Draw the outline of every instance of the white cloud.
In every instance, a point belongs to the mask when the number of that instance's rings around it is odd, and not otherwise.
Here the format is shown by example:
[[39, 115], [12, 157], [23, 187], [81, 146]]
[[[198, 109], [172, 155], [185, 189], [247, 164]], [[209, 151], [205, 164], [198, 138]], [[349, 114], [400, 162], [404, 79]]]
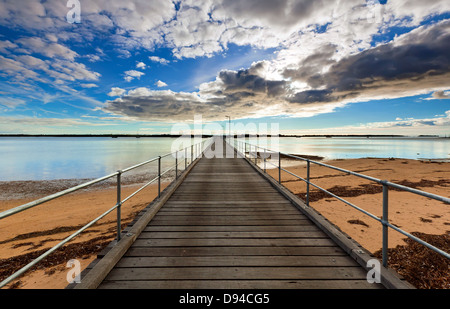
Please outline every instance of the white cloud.
[[435, 91], [434, 93], [433, 91], [432, 97], [435, 99], [450, 99], [450, 91], [444, 92], [446, 91]]
[[164, 58], [163, 58], [156, 56], [150, 56], [149, 59], [154, 62], [157, 62], [161, 64], [166, 64], [170, 63], [170, 61]]
[[14, 42], [18, 44], [23, 48], [33, 53], [42, 55], [49, 58], [57, 58], [66, 59], [72, 61], [79, 56], [78, 54], [67, 47], [58, 43], [48, 42], [39, 37], [29, 37], [25, 38], [20, 38]]
[[14, 109], [18, 106], [21, 105], [25, 105], [25, 100], [16, 98], [6, 97], [0, 97], [0, 105], [6, 107], [10, 109]]
[[158, 87], [167, 87], [168, 85], [166, 83], [159, 80], [154, 84]]
[[80, 84], [81, 87], [86, 88], [94, 88], [99, 87], [98, 85], [91, 83], [87, 84]]
[[13, 43], [8, 40], [4, 41], [0, 41], [0, 53], [8, 53], [9, 50], [12, 50], [18, 47], [17, 45]]
[[108, 96], [114, 97], [123, 95], [126, 91], [126, 90], [116, 87], [112, 87], [114, 88], [111, 88], [111, 92], [107, 94], [109, 95]]
[[145, 75], [145, 73], [138, 71], [134, 70], [131, 70], [124, 72], [125, 77], [124, 78], [124, 79], [129, 82], [136, 78], [139, 79], [140, 79], [141, 76]]
[[99, 122], [93, 122], [83, 121], [78, 119], [72, 118], [47, 118], [25, 117], [5, 117], [0, 116], [0, 130], [3, 132], [23, 132], [36, 133], [36, 127], [41, 131], [47, 128], [56, 128], [60, 129], [69, 128], [74, 128], [82, 126], [88, 127], [97, 126], [107, 126], [111, 123]]
[[145, 70], [147, 67], [147, 65], [146, 64], [142, 62], [139, 62], [136, 64], [136, 68]]

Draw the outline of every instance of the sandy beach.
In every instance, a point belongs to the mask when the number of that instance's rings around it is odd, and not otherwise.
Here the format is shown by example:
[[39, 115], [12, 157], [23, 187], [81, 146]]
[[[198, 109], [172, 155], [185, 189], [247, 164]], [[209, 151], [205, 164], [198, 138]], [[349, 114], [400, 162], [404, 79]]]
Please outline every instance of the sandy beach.
[[[2, 220], [2, 228], [0, 232], [0, 275], [2, 280], [11, 274], [9, 270], [20, 268], [85, 225], [105, 212], [116, 204], [116, 188], [108, 185], [97, 186], [93, 188], [81, 190], [9, 217]], [[37, 289], [64, 289], [67, 285], [66, 275], [69, 269], [65, 264], [71, 259], [79, 259], [82, 270], [96, 258], [96, 254], [116, 238], [117, 214], [114, 210], [80, 235], [69, 242], [60, 250], [52, 254], [27, 273], [4, 288]], [[61, 190], [80, 181], [72, 180], [52, 181], [13, 182], [0, 184], [3, 192], [3, 198], [1, 202], [0, 211], [7, 210]], [[157, 196], [158, 190], [157, 184], [152, 184], [123, 204], [121, 211], [122, 217], [122, 228], [129, 224], [138, 213], [144, 208]], [[122, 198], [126, 197], [140, 188], [143, 184], [129, 184], [122, 186]], [[165, 182], [161, 184], [162, 191], [169, 183]], [[13, 198], [5, 199], [8, 191]], [[24, 194], [27, 198], [17, 198]]]
[[[9, 275], [8, 271], [23, 265], [39, 252], [51, 247], [115, 205], [116, 192], [114, 187], [104, 186], [81, 191], [36, 207], [14, 216], [3, 219], [0, 234], [0, 275], [2, 280]], [[115, 238], [116, 226], [116, 212], [114, 211], [68, 244], [60, 251], [8, 286], [23, 289], [63, 289], [67, 284], [66, 277], [68, 270], [66, 264], [69, 259], [78, 259], [84, 268], [95, 258], [97, 253]], [[400, 159], [365, 158], [328, 161], [325, 163], [444, 196], [448, 196], [450, 181], [450, 163]], [[389, 190], [389, 218], [392, 223], [410, 233], [420, 232], [429, 235], [448, 235], [450, 228], [450, 210], [447, 204], [409, 193]], [[311, 206], [373, 254], [382, 248], [381, 224], [334, 198], [321, 194], [317, 189], [311, 188]], [[375, 215], [381, 217], [382, 211], [382, 194], [378, 185], [354, 176], [319, 166], [311, 165], [311, 181], [324, 188], [331, 191]], [[74, 181], [38, 182], [0, 182], [0, 188], [2, 192], [0, 211], [6, 210], [62, 189], [63, 185], [68, 186], [73, 185]], [[157, 187], [152, 184], [122, 206], [122, 225], [126, 226], [138, 212], [147, 206], [157, 196]], [[306, 191], [306, 184], [283, 172], [282, 177], [283, 184], [294, 193], [303, 198]], [[283, 166], [288, 166], [290, 171], [302, 177], [306, 177], [306, 165], [282, 160]], [[405, 236], [391, 230], [389, 236], [389, 248], [406, 245]], [[122, 196], [125, 197], [139, 188], [138, 184], [123, 185]], [[278, 170], [267, 170], [277, 180]], [[442, 250], [449, 251], [448, 241]]]
[[[448, 197], [450, 184], [450, 163], [425, 160], [364, 158], [327, 161], [323, 163], [403, 185], [439, 195]], [[440, 249], [450, 253], [450, 209], [447, 204], [408, 192], [389, 189], [389, 222], [401, 229], [435, 245]], [[380, 223], [359, 211], [312, 186], [310, 186], [310, 205], [331, 222], [369, 251], [379, 257], [382, 246], [382, 227]], [[448, 271], [449, 263], [445, 258], [438, 256], [426, 247], [412, 243], [402, 234], [389, 228], [390, 267], [396, 268], [404, 275], [408, 273], [404, 266], [408, 264], [423, 264], [421, 274], [415, 274], [411, 281], [425, 281], [416, 284], [421, 288], [450, 288], [450, 275]], [[382, 185], [355, 176], [311, 163], [310, 177], [311, 182], [325, 189], [380, 218], [382, 214]], [[282, 184], [305, 201], [306, 195], [306, 186], [304, 182], [287, 173], [282, 172]], [[301, 177], [306, 178], [306, 164], [295, 165], [295, 161], [285, 162], [286, 169]], [[441, 269], [437, 278], [426, 278], [434, 275], [427, 273], [435, 267], [420, 261], [427, 259], [438, 259]], [[271, 176], [278, 180], [278, 170], [267, 170]], [[410, 250], [406, 256], [401, 252]], [[431, 254], [432, 258], [427, 257]], [[422, 252], [413, 252], [418, 250]]]

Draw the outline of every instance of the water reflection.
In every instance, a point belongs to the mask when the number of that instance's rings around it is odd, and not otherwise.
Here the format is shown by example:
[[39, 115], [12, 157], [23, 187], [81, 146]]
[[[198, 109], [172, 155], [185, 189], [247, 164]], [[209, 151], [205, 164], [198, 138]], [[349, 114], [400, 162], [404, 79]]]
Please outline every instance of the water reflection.
[[[114, 172], [172, 151], [172, 143], [177, 139], [173, 138], [121, 138], [115, 139], [104, 137], [85, 137], [81, 138], [65, 137], [0, 137], [0, 180], [6, 181], [17, 180], [41, 180], [83, 178], [97, 178]], [[421, 158], [429, 158], [450, 159], [450, 139], [428, 138], [279, 138], [279, 151], [294, 154], [322, 156], [328, 159], [372, 157], [390, 157], [416, 159]], [[151, 176], [156, 174], [157, 166], [156, 162], [136, 171], [141, 175]], [[162, 170], [171, 167], [175, 160], [171, 157], [162, 160]], [[257, 139], [248, 139], [252, 143], [257, 143]], [[267, 140], [267, 148], [271, 148], [270, 140]]]
[[[327, 159], [334, 159], [357, 158], [371, 157], [386, 158], [390, 157], [410, 159], [419, 159], [423, 158], [430, 159], [450, 159], [450, 139], [438, 138], [340, 138], [315, 138], [311, 137], [301, 138], [296, 138], [284, 137], [278, 139], [279, 145], [279, 150], [286, 153], [308, 155], [315, 155], [324, 157]], [[259, 141], [255, 138], [247, 140], [251, 143], [255, 144]], [[268, 149], [272, 146], [269, 138], [267, 143]]]
[[[15, 138], [1, 137], [0, 142], [0, 180], [39, 180], [85, 178], [97, 178], [164, 154], [170, 153], [174, 138], [120, 138], [116, 139], [100, 137], [75, 138], [71, 137], [27, 137]], [[155, 162], [141, 169], [138, 173], [155, 173], [158, 164]], [[161, 161], [163, 170], [174, 164], [174, 158], [168, 157]]]

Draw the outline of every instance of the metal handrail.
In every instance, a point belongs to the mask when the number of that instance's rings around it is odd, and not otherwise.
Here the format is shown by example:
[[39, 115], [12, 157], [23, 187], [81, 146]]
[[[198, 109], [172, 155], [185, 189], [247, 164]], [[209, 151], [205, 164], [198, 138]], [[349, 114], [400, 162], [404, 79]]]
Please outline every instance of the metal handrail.
[[[0, 213], [0, 220], [55, 199], [108, 179], [113, 177], [117, 177], [117, 203], [111, 208], [95, 219], [90, 222], [32, 261], [4, 280], [0, 284], [1, 288], [24, 273], [32, 267], [41, 261], [46, 257], [93, 225], [114, 210], [117, 210], [117, 242], [121, 237], [121, 207], [123, 204], [152, 183], [158, 180], [158, 199], [161, 195], [161, 177], [174, 168], [176, 168], [176, 173], [175, 177], [178, 178], [178, 152], [184, 152], [185, 158], [185, 169], [203, 154], [204, 150], [211, 144], [206, 145], [208, 140], [202, 140], [201, 142], [191, 145], [180, 150], [156, 157], [116, 172], [93, 180], [42, 198], [13, 208]], [[121, 175], [127, 172], [155, 161], [158, 161], [158, 175], [147, 183], [124, 199], [121, 198]], [[174, 154], [175, 156], [176, 164], [161, 172], [161, 159]], [[191, 160], [187, 165], [187, 155], [190, 148], [189, 153]]]
[[[413, 240], [423, 245], [445, 257], [450, 259], [450, 254], [401, 229], [391, 224], [388, 220], [388, 191], [389, 187], [395, 188], [450, 204], [450, 198], [445, 197], [394, 183], [344, 169], [305, 158], [271, 150], [241, 141], [235, 140], [235, 145], [228, 144], [233, 147], [245, 158], [247, 158], [247, 147], [250, 161], [254, 158], [255, 166], [258, 156], [258, 149], [264, 150], [264, 158], [260, 156], [264, 161], [264, 171], [266, 174], [267, 152], [278, 154], [278, 166], [269, 161], [270, 164], [278, 168], [278, 181], [281, 185], [281, 170], [303, 181], [307, 184], [306, 201], [306, 205], [309, 206], [309, 184], [324, 192], [334, 197], [377, 221], [381, 223], [383, 227], [382, 236], [382, 260], [383, 266], [387, 267], [388, 251], [387, 252], [388, 244], [388, 228], [391, 228]], [[368, 180], [379, 183], [383, 186], [383, 206], [381, 219], [367, 211], [315, 184], [310, 181], [310, 163], [315, 164], [336, 170]], [[307, 175], [306, 179], [299, 176], [281, 167], [281, 155], [308, 162], [307, 163]], [[252, 148], [254, 148], [254, 155], [252, 158]]]

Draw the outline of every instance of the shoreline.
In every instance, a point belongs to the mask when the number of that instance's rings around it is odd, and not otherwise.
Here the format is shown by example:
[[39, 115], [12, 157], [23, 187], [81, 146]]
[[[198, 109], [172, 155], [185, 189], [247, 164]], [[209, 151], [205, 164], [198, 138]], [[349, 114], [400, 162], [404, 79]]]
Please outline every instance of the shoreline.
[[[51, 247], [106, 210], [116, 204], [116, 193], [115, 180], [110, 183], [78, 191], [2, 220], [4, 227], [0, 231], [0, 259], [20, 263], [18, 259], [37, 251]], [[342, 159], [321, 161], [341, 168], [413, 187], [428, 192], [448, 197], [450, 163], [421, 161], [411, 159], [363, 158], [361, 159]], [[115, 238], [116, 220], [114, 211], [71, 242], [74, 246], [67, 246], [67, 252], [62, 252], [57, 260], [21, 277], [16, 287], [26, 289], [42, 288], [51, 289], [61, 289], [67, 285], [66, 276], [68, 270], [63, 259], [79, 258], [84, 269], [101, 249]], [[389, 221], [409, 233], [421, 233], [437, 235], [449, 233], [450, 227], [450, 210], [441, 202], [434, 201], [411, 193], [389, 190]], [[373, 254], [381, 248], [381, 224], [332, 197], [322, 195], [311, 187], [310, 198], [312, 207]], [[369, 181], [324, 167], [311, 164], [311, 181], [377, 216], [381, 216], [382, 193]], [[65, 180], [0, 182], [0, 212], [60, 191], [86, 181], [82, 180]], [[122, 207], [122, 222], [124, 226], [133, 220], [134, 216], [151, 202], [157, 195], [157, 184], [151, 184]], [[305, 184], [287, 173], [282, 172], [282, 184], [304, 200]], [[389, 234], [389, 249], [406, 244], [404, 235], [390, 229]], [[294, 164], [287, 167], [290, 160], [283, 159], [282, 163], [290, 171], [302, 177], [306, 175], [306, 164]], [[123, 199], [140, 187], [141, 182], [124, 182], [122, 188]], [[267, 169], [268, 173], [277, 180], [278, 176], [277, 169]], [[85, 252], [78, 252], [76, 247], [80, 245], [87, 248]], [[162, 191], [170, 182], [162, 182]], [[448, 251], [450, 248], [439, 248]]]

